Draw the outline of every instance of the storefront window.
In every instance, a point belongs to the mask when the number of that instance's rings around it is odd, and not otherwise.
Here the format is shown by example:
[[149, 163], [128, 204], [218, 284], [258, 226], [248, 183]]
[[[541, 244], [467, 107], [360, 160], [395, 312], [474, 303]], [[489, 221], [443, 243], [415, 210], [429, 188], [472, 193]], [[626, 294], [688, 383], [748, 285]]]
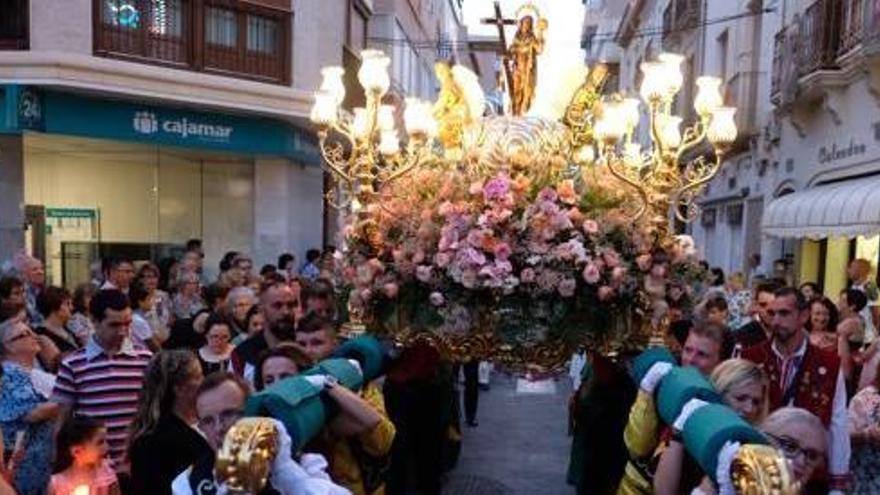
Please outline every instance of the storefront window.
[[226, 249], [252, 250], [254, 213], [254, 160], [233, 155], [121, 142], [38, 134], [25, 136], [25, 200], [27, 204], [43, 206], [47, 212], [47, 231], [44, 240], [50, 283], [60, 283], [65, 263], [75, 262], [62, 256], [65, 243], [121, 243], [151, 245], [183, 244], [188, 238], [203, 238], [208, 249], [208, 259], [218, 259]]

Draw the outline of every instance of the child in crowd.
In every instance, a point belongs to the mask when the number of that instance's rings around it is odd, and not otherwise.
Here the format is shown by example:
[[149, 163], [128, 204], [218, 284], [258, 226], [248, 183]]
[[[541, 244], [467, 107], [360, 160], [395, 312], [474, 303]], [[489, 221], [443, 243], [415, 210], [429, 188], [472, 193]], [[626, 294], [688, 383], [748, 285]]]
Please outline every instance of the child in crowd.
[[108, 449], [106, 429], [96, 420], [82, 416], [74, 416], [64, 424], [58, 434], [57, 445], [56, 473], [51, 477], [48, 495], [121, 495], [117, 477], [107, 457]]

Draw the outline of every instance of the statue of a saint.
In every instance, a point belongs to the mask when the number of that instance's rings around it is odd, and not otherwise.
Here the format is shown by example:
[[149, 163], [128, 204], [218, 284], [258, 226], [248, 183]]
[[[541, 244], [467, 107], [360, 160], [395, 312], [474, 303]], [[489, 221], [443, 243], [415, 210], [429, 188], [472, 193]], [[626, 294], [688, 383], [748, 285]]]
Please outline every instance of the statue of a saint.
[[537, 16], [525, 15], [518, 20], [516, 33], [508, 51], [511, 65], [512, 81], [511, 87], [512, 115], [523, 115], [528, 111], [533, 101], [537, 82], [537, 57], [542, 53], [544, 45], [544, 33], [547, 27], [547, 20], [539, 17], [536, 30], [533, 25]]

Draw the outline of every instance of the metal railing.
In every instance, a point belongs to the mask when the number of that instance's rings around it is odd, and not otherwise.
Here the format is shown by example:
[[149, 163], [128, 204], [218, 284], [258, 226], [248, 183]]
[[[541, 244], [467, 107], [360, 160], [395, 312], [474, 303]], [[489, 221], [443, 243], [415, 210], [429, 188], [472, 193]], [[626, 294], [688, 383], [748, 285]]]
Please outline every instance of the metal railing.
[[290, 79], [291, 13], [238, 0], [93, 0], [94, 48], [97, 55], [157, 64], [288, 85]]

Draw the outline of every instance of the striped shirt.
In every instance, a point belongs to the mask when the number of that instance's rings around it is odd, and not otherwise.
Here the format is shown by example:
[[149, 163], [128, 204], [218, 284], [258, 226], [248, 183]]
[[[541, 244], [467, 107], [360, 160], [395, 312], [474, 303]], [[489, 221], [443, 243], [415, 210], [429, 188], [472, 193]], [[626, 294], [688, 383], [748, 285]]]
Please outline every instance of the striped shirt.
[[130, 424], [136, 413], [139, 397], [144, 381], [144, 374], [152, 355], [150, 351], [127, 340], [118, 354], [109, 356], [92, 337], [85, 347], [69, 355], [62, 361], [53, 393], [53, 401], [71, 407], [73, 413], [94, 418], [102, 422], [107, 430], [110, 457], [116, 469], [120, 471], [123, 466]]

